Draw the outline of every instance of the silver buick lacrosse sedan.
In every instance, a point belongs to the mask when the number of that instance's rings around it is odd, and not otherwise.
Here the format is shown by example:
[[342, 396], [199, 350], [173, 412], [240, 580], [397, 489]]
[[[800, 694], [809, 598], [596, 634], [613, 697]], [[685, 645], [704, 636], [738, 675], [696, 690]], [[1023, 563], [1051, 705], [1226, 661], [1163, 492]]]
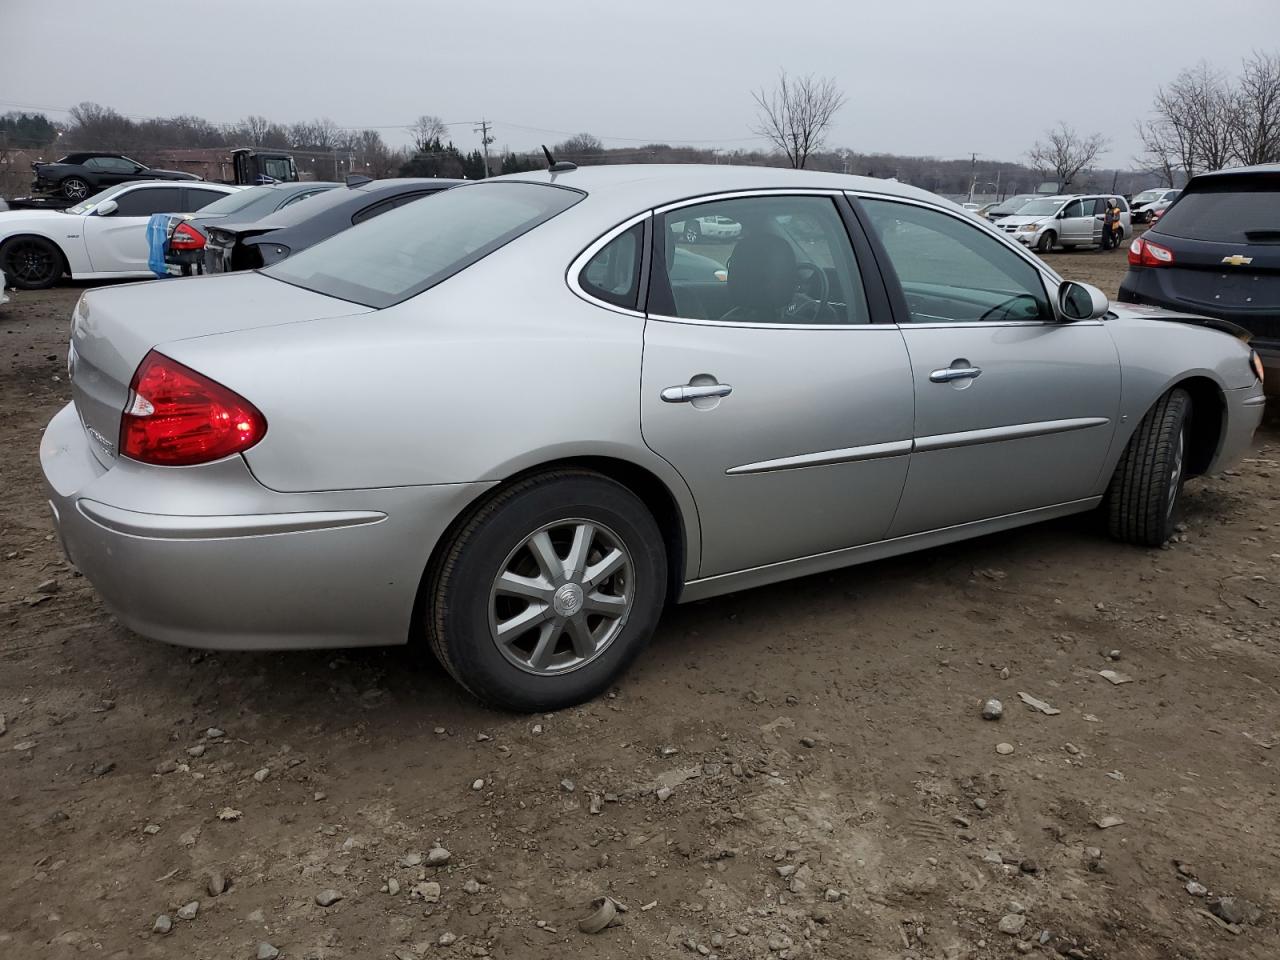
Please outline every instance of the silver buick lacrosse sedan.
[[[716, 166], [611, 166], [581, 169], [557, 169], [473, 183], [388, 212], [259, 272], [160, 281], [86, 292], [74, 311], [69, 362], [73, 401], [50, 422], [40, 450], [53, 516], [67, 553], [123, 623], [144, 636], [197, 647], [261, 650], [428, 642], [450, 673], [475, 696], [508, 709], [549, 710], [604, 690], [644, 647], [666, 606], [1100, 507], [1117, 539], [1152, 547], [1170, 535], [1184, 478], [1221, 469], [1245, 451], [1263, 411], [1262, 370], [1240, 330], [1218, 320], [1108, 303], [1100, 290], [1061, 279], [1036, 256], [944, 199], [898, 183], [804, 171]], [[691, 221], [722, 228], [692, 237]]]

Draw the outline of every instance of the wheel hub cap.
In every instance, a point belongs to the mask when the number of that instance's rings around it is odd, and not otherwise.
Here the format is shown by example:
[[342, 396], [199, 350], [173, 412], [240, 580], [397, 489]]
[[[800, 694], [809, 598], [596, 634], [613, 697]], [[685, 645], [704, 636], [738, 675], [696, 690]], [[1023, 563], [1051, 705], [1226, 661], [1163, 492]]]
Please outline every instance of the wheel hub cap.
[[566, 618], [576, 615], [582, 608], [584, 600], [584, 593], [582, 587], [575, 583], [567, 583], [556, 590], [552, 600], [552, 607], [557, 615]]
[[575, 670], [601, 655], [624, 629], [634, 598], [633, 560], [621, 538], [602, 524], [582, 519], [567, 519], [547, 524], [527, 536], [508, 555], [495, 576], [489, 596], [489, 624], [492, 642], [510, 663], [530, 674], [550, 676]]

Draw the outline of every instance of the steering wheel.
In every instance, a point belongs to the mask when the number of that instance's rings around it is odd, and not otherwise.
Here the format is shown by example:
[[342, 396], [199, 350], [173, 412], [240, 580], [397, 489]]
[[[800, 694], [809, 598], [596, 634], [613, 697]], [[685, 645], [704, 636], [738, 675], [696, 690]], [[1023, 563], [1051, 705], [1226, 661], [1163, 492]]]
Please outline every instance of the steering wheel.
[[1009, 297], [985, 311], [979, 316], [978, 321], [984, 321], [989, 319], [999, 311], [1003, 311], [1007, 317], [1010, 305], [1019, 301], [1026, 300], [1030, 300], [1038, 309], [1038, 303], [1034, 295], [1027, 293], [1020, 293]]
[[802, 261], [797, 264], [797, 272], [799, 276], [797, 284], [797, 292], [809, 297], [808, 289], [813, 279], [817, 278], [820, 288], [820, 296], [797, 306], [789, 312], [796, 316], [800, 315], [801, 311], [812, 311], [812, 318], [815, 322], [829, 309], [830, 282], [826, 272], [816, 264], [810, 261]]

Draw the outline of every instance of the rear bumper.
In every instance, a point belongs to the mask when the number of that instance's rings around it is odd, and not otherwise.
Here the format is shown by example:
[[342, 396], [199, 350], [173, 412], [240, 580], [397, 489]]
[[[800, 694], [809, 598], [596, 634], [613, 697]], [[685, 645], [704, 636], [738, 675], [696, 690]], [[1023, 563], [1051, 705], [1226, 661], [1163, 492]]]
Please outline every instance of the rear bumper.
[[224, 649], [281, 649], [400, 644], [409, 640], [416, 593], [432, 548], [453, 518], [491, 483], [281, 494], [260, 485], [239, 456], [196, 468], [154, 468], [122, 459], [108, 469], [95, 458], [73, 405], [68, 405], [50, 421], [39, 450], [52, 514], [65, 551], [121, 622], [140, 635], [180, 645]]
[[1265, 410], [1266, 398], [1260, 385], [1256, 383], [1250, 387], [1225, 391], [1226, 413], [1225, 427], [1218, 451], [1205, 473], [1214, 474], [1229, 468], [1239, 461], [1250, 449], [1256, 429], [1260, 424]]

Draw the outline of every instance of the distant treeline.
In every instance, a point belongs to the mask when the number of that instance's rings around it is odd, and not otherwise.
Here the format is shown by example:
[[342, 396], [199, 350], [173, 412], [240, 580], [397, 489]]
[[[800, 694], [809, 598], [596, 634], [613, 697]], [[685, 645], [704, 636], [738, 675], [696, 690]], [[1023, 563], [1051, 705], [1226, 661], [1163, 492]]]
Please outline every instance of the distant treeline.
[[[324, 118], [286, 124], [251, 115], [235, 124], [219, 125], [195, 116], [136, 119], [95, 103], [82, 103], [71, 109], [68, 121], [58, 123], [39, 113], [10, 113], [0, 117], [0, 148], [20, 148], [44, 154], [90, 148], [125, 153], [143, 162], [159, 162], [168, 150], [245, 146], [288, 150], [313, 159], [316, 170], [324, 170], [324, 157], [338, 155], [376, 177], [399, 176], [484, 177], [485, 161], [481, 149], [464, 150], [442, 136], [419, 140], [414, 148], [390, 148], [379, 131], [345, 129]], [[940, 158], [830, 150], [813, 154], [808, 168], [896, 179], [943, 195], [1003, 195], [1032, 192], [1045, 180], [1044, 175], [1019, 162]], [[762, 150], [725, 151], [656, 143], [624, 148], [606, 148], [596, 137], [584, 133], [549, 146], [557, 158], [580, 163], [727, 163], [767, 166], [787, 165], [783, 154]], [[1072, 190], [1115, 190], [1127, 194], [1154, 184], [1153, 174], [1143, 171], [1095, 170], [1081, 176]], [[541, 151], [490, 150], [489, 175], [536, 169], [546, 165]]]

